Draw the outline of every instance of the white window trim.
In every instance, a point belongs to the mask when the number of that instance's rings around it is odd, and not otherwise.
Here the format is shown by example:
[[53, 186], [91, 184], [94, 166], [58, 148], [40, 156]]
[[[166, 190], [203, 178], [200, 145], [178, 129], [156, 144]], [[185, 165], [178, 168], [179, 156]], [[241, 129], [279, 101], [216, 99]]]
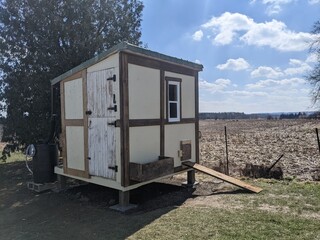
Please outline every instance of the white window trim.
[[[177, 101], [170, 101], [169, 98], [169, 92], [168, 95], [168, 106], [167, 104], [168, 110], [168, 121], [171, 122], [179, 122], [180, 120], [180, 82], [176, 81], [168, 81], [168, 92], [169, 90], [169, 86], [172, 85], [176, 85], [177, 87]], [[175, 118], [171, 118], [170, 115], [170, 103], [176, 103], [177, 105], [177, 117]]]

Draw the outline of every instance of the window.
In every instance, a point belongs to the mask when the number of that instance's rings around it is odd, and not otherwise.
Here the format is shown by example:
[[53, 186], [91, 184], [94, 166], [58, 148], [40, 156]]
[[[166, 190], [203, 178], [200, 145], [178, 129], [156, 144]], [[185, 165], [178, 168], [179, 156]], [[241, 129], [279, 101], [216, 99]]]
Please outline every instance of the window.
[[180, 121], [180, 82], [176, 81], [168, 81], [168, 121], [171, 122], [175, 122]]

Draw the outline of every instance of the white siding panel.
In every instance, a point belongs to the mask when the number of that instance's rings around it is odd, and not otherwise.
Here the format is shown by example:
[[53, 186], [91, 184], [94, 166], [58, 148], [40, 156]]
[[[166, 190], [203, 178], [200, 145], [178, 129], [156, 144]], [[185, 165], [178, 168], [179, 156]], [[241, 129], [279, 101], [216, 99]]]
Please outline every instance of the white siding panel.
[[67, 126], [66, 128], [67, 150], [67, 160], [68, 168], [85, 171], [84, 154], [84, 130], [83, 126]]
[[152, 162], [159, 159], [160, 151], [160, 126], [149, 126], [147, 127], [130, 127], [130, 162], [141, 163], [145, 163]]
[[105, 59], [87, 68], [87, 73], [99, 71], [104, 70], [110, 68], [117, 68], [119, 65], [119, 54], [117, 53], [113, 55], [112, 55]]
[[89, 137], [88, 141], [90, 144], [88, 155], [90, 159], [89, 162], [89, 173], [92, 175], [99, 176], [111, 179], [115, 179], [115, 172], [107, 167], [111, 167], [115, 166], [115, 153], [116, 155], [115, 146], [115, 134], [114, 127], [107, 124], [112, 121], [110, 119], [102, 118], [90, 118], [89, 123]]
[[68, 119], [83, 119], [83, 93], [82, 82], [82, 78], [81, 78], [65, 82], [64, 85], [65, 108], [65, 118]]
[[129, 119], [155, 119], [160, 118], [160, 70], [135, 65], [129, 64], [128, 70], [129, 82], [128, 80], [129, 88]]

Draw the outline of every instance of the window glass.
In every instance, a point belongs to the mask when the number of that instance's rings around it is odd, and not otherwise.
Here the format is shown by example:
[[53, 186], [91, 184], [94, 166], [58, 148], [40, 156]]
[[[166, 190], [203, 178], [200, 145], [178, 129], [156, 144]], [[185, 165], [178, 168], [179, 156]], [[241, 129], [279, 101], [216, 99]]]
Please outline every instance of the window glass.
[[169, 87], [169, 101], [177, 101], [177, 85], [174, 85], [170, 84]]
[[171, 122], [175, 122], [180, 121], [180, 82], [176, 81], [169, 81], [168, 84], [168, 121]]

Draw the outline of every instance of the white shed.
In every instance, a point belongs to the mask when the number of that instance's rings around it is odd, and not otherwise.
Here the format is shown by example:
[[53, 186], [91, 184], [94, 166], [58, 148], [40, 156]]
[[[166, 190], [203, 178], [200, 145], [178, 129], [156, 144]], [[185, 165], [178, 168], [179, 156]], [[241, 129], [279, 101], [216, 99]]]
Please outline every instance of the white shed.
[[[82, 180], [120, 190], [120, 203], [125, 206], [129, 201], [129, 190], [136, 188], [160, 178], [192, 169], [182, 165], [182, 161], [199, 162], [199, 153], [198, 134], [199, 130], [198, 115], [198, 73], [204, 66], [158, 53], [126, 43], [121, 43], [116, 46], [87, 61], [52, 80], [52, 90], [59, 94], [53, 94], [53, 106], [60, 106], [61, 110], [56, 111], [61, 118], [61, 132], [59, 141], [62, 148], [62, 164], [55, 166], [55, 174]], [[194, 171], [190, 171], [188, 175], [189, 184], [194, 181]]]

